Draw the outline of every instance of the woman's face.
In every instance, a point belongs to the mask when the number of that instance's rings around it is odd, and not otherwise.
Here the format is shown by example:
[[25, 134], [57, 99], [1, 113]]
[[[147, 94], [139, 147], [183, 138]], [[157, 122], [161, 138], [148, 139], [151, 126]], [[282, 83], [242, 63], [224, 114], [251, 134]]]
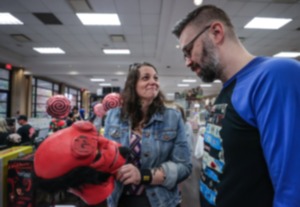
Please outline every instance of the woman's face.
[[143, 101], [152, 102], [156, 97], [158, 94], [159, 90], [159, 86], [158, 77], [156, 72], [155, 69], [149, 66], [141, 66], [139, 69], [139, 74], [140, 72], [139, 78], [136, 85], [136, 91], [142, 102]]

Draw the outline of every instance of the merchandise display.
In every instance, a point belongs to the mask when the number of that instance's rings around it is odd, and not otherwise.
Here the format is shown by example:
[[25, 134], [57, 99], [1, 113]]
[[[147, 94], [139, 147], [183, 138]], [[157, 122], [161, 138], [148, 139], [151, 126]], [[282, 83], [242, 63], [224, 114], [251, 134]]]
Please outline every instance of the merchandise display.
[[34, 187], [32, 179], [33, 167], [33, 160], [34, 154], [32, 153], [22, 157], [11, 160], [8, 163], [8, 175], [7, 179], [8, 199], [8, 207], [28, 207], [35, 206], [34, 203]]
[[8, 197], [7, 190], [7, 182], [8, 164], [9, 160], [13, 159], [29, 154], [33, 152], [33, 147], [31, 146], [16, 146], [18, 147], [14, 147], [10, 148], [0, 151], [0, 183], [1, 181], [0, 190], [0, 207], [7, 207], [7, 200], [6, 198]]

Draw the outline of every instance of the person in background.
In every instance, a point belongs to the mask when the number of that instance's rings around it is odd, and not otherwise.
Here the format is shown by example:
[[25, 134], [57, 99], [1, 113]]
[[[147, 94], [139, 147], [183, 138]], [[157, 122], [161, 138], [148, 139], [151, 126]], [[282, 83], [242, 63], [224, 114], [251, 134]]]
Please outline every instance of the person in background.
[[67, 119], [66, 120], [66, 126], [68, 127], [72, 125], [76, 120], [76, 118], [75, 118], [73, 113], [71, 111], [68, 115]]
[[192, 157], [193, 152], [194, 140], [194, 136], [192, 127], [191, 123], [187, 120], [185, 112], [183, 107], [180, 105], [176, 103], [173, 105], [175, 105], [175, 109], [177, 109], [181, 114], [182, 118], [184, 122], [185, 127], [185, 131], [186, 135], [190, 150], [191, 154]]
[[300, 205], [300, 167], [299, 163], [300, 157], [300, 132], [299, 128], [300, 118], [300, 64], [297, 60], [282, 58], [255, 56], [249, 53], [242, 44], [235, 32], [233, 24], [226, 13], [221, 9], [212, 5], [204, 5], [195, 9], [176, 25], [173, 32], [179, 39], [180, 46], [184, 54], [185, 64], [205, 82], [212, 82], [219, 78], [223, 83], [223, 87], [212, 107], [204, 135], [205, 147], [200, 185], [201, 199], [201, 207], [226, 207], [231, 206], [254, 207], [295, 207]]
[[6, 145], [8, 140], [7, 141], [8, 136], [13, 132], [10, 131], [5, 119], [1, 118], [0, 119], [0, 145]]
[[14, 118], [6, 118], [6, 122], [8, 126], [9, 131], [13, 133], [17, 132], [16, 131], [16, 119]]
[[72, 112], [75, 118], [75, 120], [81, 120], [81, 116], [80, 116], [78, 107], [76, 106], [75, 105], [72, 109]]
[[83, 108], [82, 107], [79, 111], [80, 118], [81, 120], [85, 120], [85, 109]]
[[30, 144], [34, 141], [35, 135], [35, 129], [28, 123], [28, 119], [26, 115], [20, 115], [17, 119], [18, 123], [20, 126], [17, 131], [17, 135], [18, 133], [21, 137], [21, 143], [19, 144]]
[[57, 118], [53, 118], [50, 123], [49, 126], [48, 135], [49, 135], [53, 133], [66, 127], [67, 127], [67, 124], [65, 120]]
[[129, 162], [120, 168], [117, 174], [117, 181], [114, 191], [107, 201], [109, 207], [155, 207], [159, 206], [176, 207], [180, 205], [180, 197], [177, 185], [184, 180], [190, 175], [192, 167], [189, 148], [185, 132], [184, 124], [180, 113], [177, 110], [164, 107], [164, 96], [160, 90], [158, 76], [156, 68], [152, 64], [146, 63], [137, 63], [130, 66], [128, 75], [122, 95], [122, 103], [121, 107], [110, 109], [106, 117], [105, 125], [104, 136], [120, 143], [124, 146], [128, 146], [131, 150]]
[[13, 131], [15, 130], [11, 130], [11, 129], [8, 125], [5, 119], [1, 118], [0, 119], [0, 149], [5, 149], [3, 148], [11, 147], [17, 145], [21, 142], [21, 136], [18, 134]]

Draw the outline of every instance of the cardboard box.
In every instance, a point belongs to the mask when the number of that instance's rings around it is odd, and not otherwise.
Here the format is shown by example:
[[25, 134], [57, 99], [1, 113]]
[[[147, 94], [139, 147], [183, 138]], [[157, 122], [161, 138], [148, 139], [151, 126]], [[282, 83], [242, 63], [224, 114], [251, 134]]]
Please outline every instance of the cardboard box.
[[8, 176], [7, 180], [8, 198], [8, 207], [30, 207], [34, 206], [34, 193], [32, 177], [33, 169], [33, 161], [34, 155], [33, 153], [23, 157], [15, 159], [13, 159], [8, 162]]
[[14, 147], [10, 148], [0, 151], [0, 207], [7, 207], [7, 202], [6, 202], [8, 197], [7, 190], [7, 181], [8, 165], [8, 161], [12, 159], [13, 159], [29, 154], [33, 152], [33, 147], [31, 146], [16, 146], [18, 147]]

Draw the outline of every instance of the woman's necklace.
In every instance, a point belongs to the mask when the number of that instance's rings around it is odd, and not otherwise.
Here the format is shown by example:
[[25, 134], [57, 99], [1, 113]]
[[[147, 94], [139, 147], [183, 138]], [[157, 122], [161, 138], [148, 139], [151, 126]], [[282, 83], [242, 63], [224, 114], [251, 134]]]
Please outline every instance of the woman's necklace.
[[144, 123], [142, 120], [138, 125], [138, 126], [133, 129], [133, 131], [141, 136], [142, 135], [142, 131], [144, 127]]

